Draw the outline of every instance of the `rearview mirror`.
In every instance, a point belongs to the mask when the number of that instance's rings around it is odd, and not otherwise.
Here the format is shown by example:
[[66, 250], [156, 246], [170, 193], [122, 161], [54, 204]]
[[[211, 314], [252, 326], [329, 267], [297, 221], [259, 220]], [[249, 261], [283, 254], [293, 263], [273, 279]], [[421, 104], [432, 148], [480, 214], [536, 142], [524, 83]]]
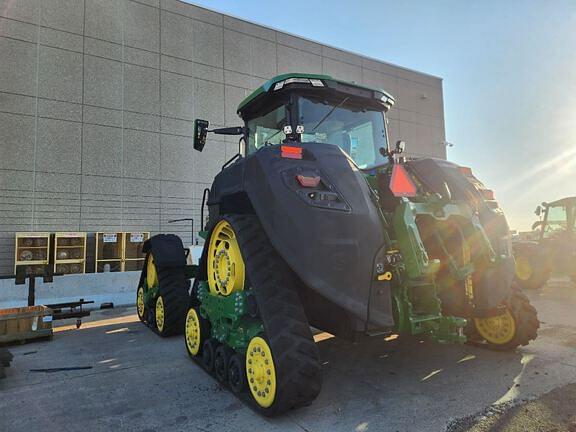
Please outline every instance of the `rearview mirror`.
[[207, 134], [208, 130], [209, 122], [205, 120], [196, 119], [194, 123], [194, 130], [193, 145], [194, 149], [200, 152], [202, 151], [206, 143]]
[[405, 150], [406, 144], [404, 141], [400, 140], [399, 139], [396, 143], [395, 152], [397, 154], [403, 153]]
[[540, 216], [542, 212], [542, 208], [539, 204], [535, 210], [535, 214], [536, 216]]

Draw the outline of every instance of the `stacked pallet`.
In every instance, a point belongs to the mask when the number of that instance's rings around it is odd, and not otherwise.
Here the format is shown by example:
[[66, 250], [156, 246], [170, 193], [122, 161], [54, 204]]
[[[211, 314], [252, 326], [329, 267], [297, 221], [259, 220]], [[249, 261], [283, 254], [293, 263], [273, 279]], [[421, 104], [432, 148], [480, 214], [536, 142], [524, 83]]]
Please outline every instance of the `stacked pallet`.
[[5, 372], [5, 368], [9, 367], [12, 360], [13, 356], [6, 348], [0, 348], [0, 379], [5, 378], [6, 376]]

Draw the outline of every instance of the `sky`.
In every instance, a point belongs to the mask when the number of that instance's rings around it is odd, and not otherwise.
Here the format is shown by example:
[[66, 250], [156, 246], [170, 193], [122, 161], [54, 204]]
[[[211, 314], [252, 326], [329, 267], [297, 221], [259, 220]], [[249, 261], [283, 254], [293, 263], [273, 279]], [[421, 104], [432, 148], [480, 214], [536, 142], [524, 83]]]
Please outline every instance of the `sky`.
[[192, 3], [321, 42], [443, 78], [446, 140], [455, 145], [448, 148], [448, 159], [471, 168], [476, 176], [495, 192], [496, 197], [506, 214], [512, 229], [529, 230], [536, 217], [533, 212], [538, 203], [576, 195], [576, 1], [485, 0], [481, 1], [437, 0], [355, 0], [267, 2], [252, 0], [197, 0]]

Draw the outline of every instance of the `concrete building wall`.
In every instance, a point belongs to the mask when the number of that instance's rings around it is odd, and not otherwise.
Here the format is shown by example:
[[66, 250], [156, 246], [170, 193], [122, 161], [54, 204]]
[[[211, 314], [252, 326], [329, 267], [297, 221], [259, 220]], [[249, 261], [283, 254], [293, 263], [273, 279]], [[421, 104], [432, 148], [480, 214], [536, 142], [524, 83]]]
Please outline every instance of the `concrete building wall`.
[[201, 195], [223, 163], [237, 152], [236, 139], [220, 141], [211, 137], [203, 154], [194, 153], [191, 140], [194, 118], [206, 118], [215, 126], [239, 125], [235, 111], [239, 102], [266, 79], [284, 72], [326, 73], [335, 77], [384, 88], [399, 101], [389, 116], [391, 139], [404, 138], [411, 154], [445, 157], [442, 88], [441, 79], [347, 52], [175, 0], [0, 0], [0, 274], [12, 274], [15, 231], [58, 231], [143, 230], [153, 232], [176, 232], [190, 243], [189, 224], [167, 224], [170, 219], [193, 216], [198, 221]]

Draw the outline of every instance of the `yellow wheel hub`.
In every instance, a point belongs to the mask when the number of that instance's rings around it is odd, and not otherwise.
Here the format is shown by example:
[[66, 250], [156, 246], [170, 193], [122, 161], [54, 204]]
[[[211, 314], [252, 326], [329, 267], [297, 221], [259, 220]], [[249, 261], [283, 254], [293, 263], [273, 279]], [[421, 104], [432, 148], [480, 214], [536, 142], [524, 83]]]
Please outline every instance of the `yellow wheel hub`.
[[245, 268], [240, 249], [235, 233], [229, 222], [225, 220], [221, 220], [214, 229], [210, 238], [208, 253], [208, 282], [211, 293], [227, 296], [237, 291], [244, 290]]
[[200, 349], [202, 336], [200, 324], [200, 320], [196, 311], [194, 308], [190, 308], [188, 312], [186, 317], [185, 330], [185, 335], [186, 343], [189, 351], [193, 356], [197, 355]]
[[156, 310], [156, 323], [157, 329], [161, 332], [162, 332], [164, 328], [165, 318], [165, 311], [164, 304], [162, 296], [157, 297], [155, 312]]
[[489, 343], [497, 345], [503, 345], [509, 343], [514, 338], [516, 331], [516, 324], [514, 318], [508, 309], [502, 314], [497, 316], [486, 318], [475, 318], [475, 323], [478, 333]]
[[270, 407], [274, 402], [276, 390], [276, 380], [275, 369], [273, 360], [271, 350], [266, 341], [260, 337], [254, 337], [250, 342], [247, 349], [246, 360], [246, 373], [251, 394], [260, 407], [266, 408]]
[[533, 273], [532, 266], [528, 257], [521, 256], [516, 258], [515, 263], [515, 269], [517, 278], [521, 280], [526, 281], [530, 279]]
[[149, 254], [147, 262], [146, 277], [147, 287], [150, 288], [154, 287], [154, 286], [158, 285], [158, 278], [153, 256], [152, 254]]
[[139, 287], [137, 293], [137, 312], [139, 317], [142, 318], [144, 315], [145, 306], [144, 301], [144, 291], [143, 287]]

